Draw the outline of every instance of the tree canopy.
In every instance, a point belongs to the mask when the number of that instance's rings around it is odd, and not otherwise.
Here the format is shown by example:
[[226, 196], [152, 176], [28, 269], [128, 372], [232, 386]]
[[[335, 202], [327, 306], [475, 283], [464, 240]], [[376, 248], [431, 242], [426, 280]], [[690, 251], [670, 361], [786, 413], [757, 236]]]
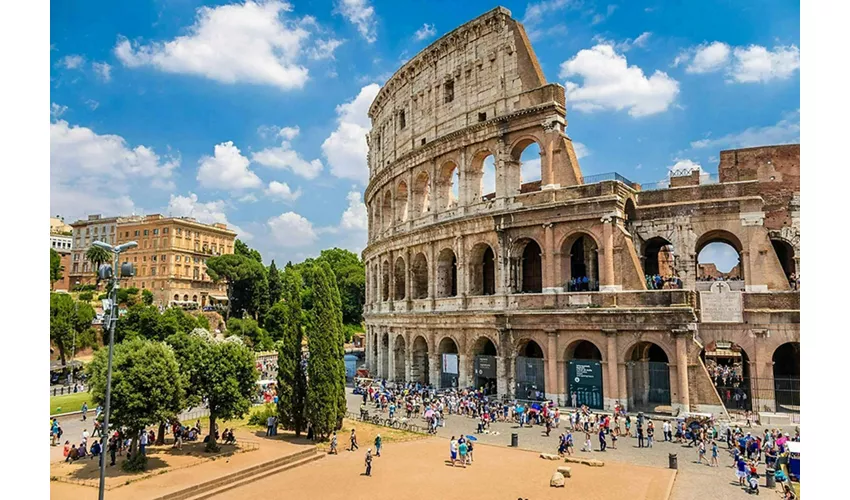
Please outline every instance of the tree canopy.
[[304, 270], [325, 261], [332, 270], [341, 301], [341, 308], [344, 324], [362, 324], [362, 310], [365, 303], [365, 266], [357, 255], [345, 249], [333, 248], [322, 251], [319, 257], [312, 259], [308, 259], [296, 266], [302, 273], [308, 286], [305, 290], [305, 307], [312, 307], [311, 288], [310, 282], [312, 274]]
[[91, 245], [85, 254], [86, 259], [92, 264], [95, 274], [102, 264], [110, 262], [111, 257], [110, 252], [100, 246]]
[[162, 341], [179, 332], [189, 333], [194, 329], [199, 327], [208, 326], [208, 322], [185, 312], [181, 309], [176, 307], [170, 307], [160, 314], [159, 307], [137, 303], [129, 308], [126, 313], [118, 319], [115, 332], [116, 342], [139, 337], [151, 340]]
[[250, 259], [254, 260], [262, 265], [262, 258], [260, 253], [256, 250], [251, 248], [246, 244], [240, 240], [236, 238], [234, 245], [234, 254], [243, 256]]
[[92, 322], [95, 316], [95, 311], [87, 302], [75, 301], [69, 294], [51, 293], [50, 300], [50, 339], [58, 349], [61, 361], [65, 363], [67, 359], [67, 354], [74, 346], [74, 342], [79, 347], [90, 345], [94, 342], [95, 338]]
[[50, 251], [50, 274], [51, 290], [53, 290], [55, 282], [63, 279], [65, 270], [61, 263], [61, 257], [59, 253], [55, 250], [51, 248]]
[[274, 343], [271, 337], [267, 331], [259, 326], [258, 322], [246, 314], [243, 318], [231, 317], [227, 322], [227, 336], [236, 335], [242, 338], [243, 342], [248, 346], [257, 351], [265, 351], [274, 349]]
[[240, 316], [244, 311], [253, 317], [258, 318], [268, 304], [268, 286], [265, 267], [259, 262], [243, 255], [233, 254], [228, 254], [207, 259], [207, 273], [215, 282], [226, 281], [227, 295], [229, 300], [226, 320], [233, 314]]

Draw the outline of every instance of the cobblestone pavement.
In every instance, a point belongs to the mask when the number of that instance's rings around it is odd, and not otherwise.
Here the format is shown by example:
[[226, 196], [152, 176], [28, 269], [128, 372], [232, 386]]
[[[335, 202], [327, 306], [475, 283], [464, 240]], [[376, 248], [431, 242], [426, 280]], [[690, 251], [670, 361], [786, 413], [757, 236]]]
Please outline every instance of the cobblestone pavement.
[[[637, 448], [637, 438], [621, 437], [617, 443], [617, 449], [611, 449], [612, 442], [608, 439], [608, 451], [598, 452], [598, 437], [591, 435], [594, 452], [580, 452], [584, 438], [583, 434], [574, 433], [575, 455], [609, 461], [625, 462], [638, 465], [668, 468], [668, 454], [675, 453], [678, 457], [678, 473], [671, 496], [672, 500], [686, 500], [704, 498], [720, 500], [746, 498], [750, 497], [737, 483], [735, 471], [731, 466], [732, 459], [727, 450], [725, 442], [718, 442], [718, 456], [719, 468], [697, 463], [698, 454], [696, 448], [669, 442], [655, 442], [652, 448]], [[492, 423], [488, 434], [476, 434], [477, 423], [474, 419], [457, 415], [448, 415], [445, 420], [445, 426], [438, 429], [438, 436], [448, 439], [462, 434], [473, 435], [482, 443], [509, 446], [512, 433], [517, 433], [519, 448], [548, 453], [557, 453], [558, 436], [565, 429], [553, 429], [549, 437], [545, 437], [545, 429], [541, 426], [519, 428], [515, 423]], [[348, 393], [348, 411], [358, 413], [362, 397]], [[663, 421], [655, 420], [656, 436], [661, 436]], [[764, 464], [760, 464], [759, 471], [762, 476], [760, 485], [764, 486]], [[753, 426], [752, 433], [762, 433], [763, 428]], [[416, 419], [416, 424], [425, 427], [424, 419]], [[371, 415], [376, 411], [371, 403], [368, 407]], [[782, 429], [793, 434], [794, 426]], [[712, 454], [707, 450], [706, 457]]]

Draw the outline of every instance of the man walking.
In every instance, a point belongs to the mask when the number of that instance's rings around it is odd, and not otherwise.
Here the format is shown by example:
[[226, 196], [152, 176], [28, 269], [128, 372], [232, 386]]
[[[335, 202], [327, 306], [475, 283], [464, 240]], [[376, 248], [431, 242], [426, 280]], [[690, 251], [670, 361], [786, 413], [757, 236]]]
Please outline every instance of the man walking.
[[273, 436], [274, 416], [269, 416], [267, 419], [267, 429], [266, 436]]
[[600, 427], [599, 431], [599, 435], [600, 451], [605, 452], [607, 447], [607, 443], [605, 437], [605, 431], [604, 427]]
[[452, 464], [453, 468], [457, 459], [458, 443], [454, 436], [452, 436], [450, 443], [450, 456]]
[[382, 442], [380, 434], [377, 434], [374, 442], [376, 450], [376, 456], [379, 457], [381, 456], [381, 450]]
[[329, 454], [333, 454], [336, 455], [338, 454], [337, 445], [338, 445], [337, 440], [337, 435], [335, 430], [332, 435], [332, 437], [330, 445], [330, 450]]
[[352, 428], [351, 434], [350, 437], [350, 447], [349, 451], [353, 451], [357, 449], [359, 449], [355, 432], [355, 429]]
[[88, 409], [87, 402], [84, 402], [81, 408], [82, 417], [82, 421], [85, 421], [87, 417], [87, 413]]
[[368, 449], [365, 458], [365, 462], [366, 470], [365, 475], [371, 477], [372, 457], [371, 453], [371, 449]]
[[148, 443], [148, 435], [147, 433], [143, 428], [141, 433], [140, 440], [140, 453], [145, 456], [145, 450]]

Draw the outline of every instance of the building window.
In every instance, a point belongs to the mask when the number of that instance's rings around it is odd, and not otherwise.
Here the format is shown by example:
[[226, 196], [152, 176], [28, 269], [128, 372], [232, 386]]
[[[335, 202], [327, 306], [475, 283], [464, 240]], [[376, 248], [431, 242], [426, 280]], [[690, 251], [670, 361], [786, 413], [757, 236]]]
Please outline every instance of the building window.
[[405, 113], [402, 109], [399, 113], [399, 125], [400, 129], [404, 129], [406, 126]]
[[149, 235], [149, 230], [145, 229], [143, 232], [144, 237]]
[[182, 228], [176, 228], [176, 233], [179, 235], [183, 234], [182, 233]]
[[157, 255], [152, 255], [152, 261], [155, 262], [157, 261]]
[[449, 81], [444, 84], [444, 103], [449, 103], [453, 101], [454, 97], [454, 81]]
[[147, 258], [146, 256], [143, 256], [143, 262], [146, 262]]
[[162, 255], [161, 256], [161, 261], [163, 262], [167, 262], [167, 258], [165, 254], [164, 254]]
[[78, 269], [79, 264], [78, 263], [74, 263], [73, 266], [73, 271], [74, 273], [78, 273], [79, 267]]
[[485, 112], [479, 112], [478, 115], [478, 120], [479, 122], [483, 122], [487, 120], [487, 113]]
[[163, 230], [163, 234], [168, 234], [169, 232], [169, 228], [164, 228]]
[[151, 268], [151, 276], [156, 276], [157, 272], [157, 268], [153, 266]]
[[141, 288], [144, 289], [145, 289], [145, 282], [141, 282]]
[[159, 229], [157, 228], [158, 229], [153, 229], [153, 235], [155, 235], [155, 236], [159, 234]]
[[140, 236], [138, 235], [140, 234], [138, 230], [135, 230], [134, 232], [134, 236], [136, 237]]
[[180, 262], [181, 258], [180, 254], [175, 256], [175, 261], [178, 262]]

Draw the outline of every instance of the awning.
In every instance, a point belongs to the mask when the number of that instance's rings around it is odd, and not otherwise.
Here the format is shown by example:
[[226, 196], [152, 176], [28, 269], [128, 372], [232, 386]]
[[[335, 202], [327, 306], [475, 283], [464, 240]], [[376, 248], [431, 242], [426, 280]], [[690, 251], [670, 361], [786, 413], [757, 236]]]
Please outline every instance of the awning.
[[221, 296], [211, 295], [209, 297], [217, 301], [226, 301], [229, 299], [225, 296]]
[[706, 351], [705, 355], [708, 357], [737, 358], [741, 357], [741, 354], [730, 349], [721, 349], [717, 349], [712, 351]]

